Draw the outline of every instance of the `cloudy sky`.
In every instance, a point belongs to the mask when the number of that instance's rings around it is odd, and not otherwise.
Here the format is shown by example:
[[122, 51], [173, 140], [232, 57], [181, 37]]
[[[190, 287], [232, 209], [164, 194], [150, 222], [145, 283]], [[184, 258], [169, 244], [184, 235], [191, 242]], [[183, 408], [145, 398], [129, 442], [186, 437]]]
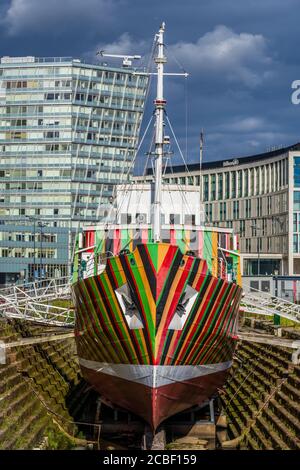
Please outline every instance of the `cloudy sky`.
[[[21, 0], [0, 0], [0, 55], [73, 56], [95, 61], [95, 51], [105, 48], [108, 52], [130, 52], [144, 55], [142, 64], [146, 64], [154, 35], [163, 19], [167, 25], [166, 40], [170, 62], [167, 69], [180, 72], [182, 68], [190, 73], [189, 78], [168, 78], [166, 84], [166, 97], [169, 103], [168, 114], [183, 151], [190, 161], [198, 161], [199, 134], [202, 127], [205, 132], [205, 160], [237, 157], [266, 151], [272, 147], [290, 145], [300, 140], [300, 107], [291, 103], [291, 82], [300, 78], [299, 20], [300, 14], [300, 0], [248, 0], [244, 2], [236, 0]], [[145, 118], [152, 112], [150, 100]]]

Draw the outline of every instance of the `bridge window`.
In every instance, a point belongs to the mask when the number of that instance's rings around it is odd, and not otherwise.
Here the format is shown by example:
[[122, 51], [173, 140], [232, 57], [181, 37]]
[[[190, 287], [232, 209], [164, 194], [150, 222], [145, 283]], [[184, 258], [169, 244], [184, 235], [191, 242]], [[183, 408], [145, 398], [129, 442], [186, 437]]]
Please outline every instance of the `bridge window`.
[[195, 225], [195, 215], [193, 214], [186, 214], [185, 217], [185, 224], [188, 225]]
[[171, 225], [176, 224], [180, 224], [180, 214], [170, 214], [170, 223]]
[[121, 214], [121, 224], [131, 224], [132, 220], [132, 218], [131, 214], [128, 214], [125, 213]]

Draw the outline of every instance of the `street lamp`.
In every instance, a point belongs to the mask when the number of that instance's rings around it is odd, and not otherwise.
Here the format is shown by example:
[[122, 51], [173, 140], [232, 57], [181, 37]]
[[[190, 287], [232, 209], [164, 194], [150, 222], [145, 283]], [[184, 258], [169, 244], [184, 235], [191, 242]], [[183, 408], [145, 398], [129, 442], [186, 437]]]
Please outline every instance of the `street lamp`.
[[33, 282], [35, 278], [35, 274], [36, 256], [36, 248], [35, 244], [36, 238], [36, 218], [32, 216], [25, 216], [28, 220], [33, 221]]
[[[275, 296], [277, 299], [278, 295], [278, 276], [279, 272], [278, 269], [276, 269], [274, 270], [275, 284]], [[279, 315], [274, 314], [274, 325], [276, 326], [280, 326], [280, 320], [281, 320]]]
[[42, 278], [42, 245], [43, 233], [42, 231], [43, 227], [49, 226], [48, 225], [48, 223], [38, 222], [38, 226], [40, 227], [40, 262], [39, 277]]
[[276, 269], [274, 270], [275, 284], [275, 297], [278, 297], [278, 276], [279, 272], [278, 269]]
[[[261, 240], [258, 239], [257, 247], [258, 261], [258, 276], [260, 276], [260, 245], [259, 241]], [[262, 228], [257, 226], [258, 225], [251, 225], [251, 228], [255, 228], [255, 230], [263, 231], [263, 229]]]

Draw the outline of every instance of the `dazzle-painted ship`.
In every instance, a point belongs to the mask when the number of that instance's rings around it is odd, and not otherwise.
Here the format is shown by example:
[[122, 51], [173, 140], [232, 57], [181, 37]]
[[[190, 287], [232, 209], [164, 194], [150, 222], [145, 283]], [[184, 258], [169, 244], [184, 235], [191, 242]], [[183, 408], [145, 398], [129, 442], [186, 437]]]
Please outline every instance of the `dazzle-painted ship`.
[[153, 183], [122, 186], [117, 192], [113, 221], [84, 228], [78, 236], [74, 261], [72, 290], [76, 309], [75, 333], [80, 364], [84, 378], [93, 385], [105, 401], [141, 416], [155, 429], [166, 418], [195, 405], [200, 405], [212, 396], [223, 385], [231, 364], [236, 342], [237, 320], [241, 295], [239, 256], [236, 236], [231, 229], [208, 227], [203, 222], [203, 211], [198, 190], [192, 186], [162, 185], [162, 171], [167, 139], [164, 135], [164, 111], [166, 102], [163, 96], [164, 42], [164, 24], [156, 35], [157, 95], [155, 102], [155, 167]]

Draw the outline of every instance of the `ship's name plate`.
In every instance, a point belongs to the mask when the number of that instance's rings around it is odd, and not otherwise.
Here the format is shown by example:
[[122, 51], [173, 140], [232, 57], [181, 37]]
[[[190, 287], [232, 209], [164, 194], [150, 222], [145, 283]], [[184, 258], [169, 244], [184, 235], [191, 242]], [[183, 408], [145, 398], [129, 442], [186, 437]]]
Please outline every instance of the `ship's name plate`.
[[239, 160], [237, 159], [235, 159], [233, 160], [224, 161], [223, 163], [223, 166], [227, 167], [228, 166], [232, 166], [237, 165], [239, 164]]

